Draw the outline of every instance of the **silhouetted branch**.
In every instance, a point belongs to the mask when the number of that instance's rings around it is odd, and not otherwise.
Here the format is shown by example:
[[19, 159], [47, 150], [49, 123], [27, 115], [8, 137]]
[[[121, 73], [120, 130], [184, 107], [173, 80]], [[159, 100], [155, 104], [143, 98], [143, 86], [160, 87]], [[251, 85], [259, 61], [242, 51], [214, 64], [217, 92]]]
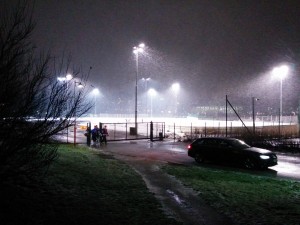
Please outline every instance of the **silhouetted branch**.
[[[58, 74], [66, 74], [70, 69], [71, 61], [71, 57], [66, 58], [64, 57], [59, 61], [48, 52], [47, 54], [36, 54], [34, 46], [30, 40], [30, 36], [34, 29], [34, 25], [32, 21], [32, 11], [30, 10], [26, 1], [21, 1], [11, 15], [1, 20], [0, 49], [0, 151], [0, 180], [10, 177], [23, 174], [29, 176], [36, 174], [36, 172], [45, 171], [39, 169], [46, 169], [57, 156], [57, 146], [52, 138], [57, 133], [74, 124], [74, 118], [75, 114], [79, 116], [85, 113], [91, 108], [91, 104], [85, 102], [85, 90], [74, 91], [75, 79], [61, 83], [57, 79]], [[81, 71], [73, 69], [72, 71], [83, 83], [87, 81], [88, 76], [82, 75]]]

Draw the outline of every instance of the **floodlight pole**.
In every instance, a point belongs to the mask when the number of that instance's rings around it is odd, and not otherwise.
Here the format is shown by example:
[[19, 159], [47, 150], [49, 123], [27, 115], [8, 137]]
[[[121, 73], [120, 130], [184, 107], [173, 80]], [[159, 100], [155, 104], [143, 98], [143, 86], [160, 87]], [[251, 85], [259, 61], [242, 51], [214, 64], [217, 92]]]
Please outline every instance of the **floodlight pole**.
[[283, 80], [287, 75], [289, 71], [289, 67], [286, 65], [282, 65], [278, 67], [275, 67], [272, 71], [273, 76], [274, 76], [280, 79], [280, 100], [279, 117], [279, 124], [278, 122], [279, 130], [279, 138], [281, 135], [280, 128], [282, 121], [282, 112], [283, 114], [282, 103], [282, 86]]
[[76, 146], [76, 116], [77, 104], [75, 98], [76, 94], [75, 91], [77, 82], [78, 84], [79, 82], [74, 81], [74, 108], [75, 106], [74, 113], [74, 146]]
[[135, 132], [137, 135], [137, 96], [138, 80], [138, 64], [139, 66], [138, 61], [138, 50], [136, 53], [136, 73], [135, 88]]
[[133, 48], [133, 52], [136, 56], [136, 72], [135, 89], [135, 132], [137, 136], [137, 105], [138, 101], [137, 100], [138, 84], [138, 75], [139, 69], [138, 71], [139, 61], [138, 63], [139, 57], [139, 55], [140, 51], [142, 53], [144, 49], [145, 45], [142, 43], [138, 45]]
[[226, 94], [226, 110], [225, 114], [226, 118], [226, 136], [225, 134], [226, 138], [228, 133], [227, 128], [228, 114], [228, 108], [227, 106], [228, 102], [228, 98]]
[[281, 75], [280, 80], [280, 108], [279, 123], [279, 138], [281, 135], [281, 130], [282, 116], [283, 108], [282, 103], [283, 105], [282, 100], [283, 102], [282, 98], [283, 94], [282, 88], [283, 84], [282, 86], [283, 81], [283, 77]]

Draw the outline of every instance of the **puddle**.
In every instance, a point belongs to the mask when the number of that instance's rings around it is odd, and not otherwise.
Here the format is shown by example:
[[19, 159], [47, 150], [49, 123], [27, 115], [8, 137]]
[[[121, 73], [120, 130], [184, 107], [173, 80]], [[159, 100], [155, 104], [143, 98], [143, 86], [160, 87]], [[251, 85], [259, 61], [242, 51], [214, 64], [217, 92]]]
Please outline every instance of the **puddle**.
[[154, 147], [153, 142], [150, 142], [148, 148], [153, 148]]
[[187, 207], [187, 203], [182, 199], [174, 192], [169, 189], [167, 189], [167, 192], [170, 196], [171, 194], [171, 196], [176, 202], [177, 203], [181, 206], [183, 207]]

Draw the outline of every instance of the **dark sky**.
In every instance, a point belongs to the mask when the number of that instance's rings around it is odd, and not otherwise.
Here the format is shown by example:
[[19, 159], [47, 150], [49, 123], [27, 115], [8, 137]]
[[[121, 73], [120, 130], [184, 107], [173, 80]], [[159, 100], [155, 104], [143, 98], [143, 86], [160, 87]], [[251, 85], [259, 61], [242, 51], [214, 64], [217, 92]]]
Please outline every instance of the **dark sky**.
[[204, 104], [215, 101], [224, 101], [225, 95], [249, 97], [255, 95], [269, 100], [268, 104], [279, 98], [279, 82], [272, 81], [269, 73], [273, 67], [285, 62], [292, 68], [289, 77], [283, 82], [285, 105], [297, 106], [299, 93], [300, 27], [300, 2], [296, 0], [200, 0], [196, 1], [188, 0], [183, 1], [175, 0], [105, 0], [36, 0], [34, 15], [37, 25], [34, 36], [37, 45], [44, 49], [50, 49], [55, 54], [70, 52], [74, 62], [86, 71], [92, 65], [90, 80], [106, 94], [112, 96], [128, 96], [134, 98], [135, 65], [132, 47], [143, 41], [148, 47], [147, 56], [140, 56], [140, 77], [151, 77], [156, 89], [161, 91], [169, 88], [173, 82], [178, 81], [181, 85], [182, 92], [181, 99], [188, 99]]

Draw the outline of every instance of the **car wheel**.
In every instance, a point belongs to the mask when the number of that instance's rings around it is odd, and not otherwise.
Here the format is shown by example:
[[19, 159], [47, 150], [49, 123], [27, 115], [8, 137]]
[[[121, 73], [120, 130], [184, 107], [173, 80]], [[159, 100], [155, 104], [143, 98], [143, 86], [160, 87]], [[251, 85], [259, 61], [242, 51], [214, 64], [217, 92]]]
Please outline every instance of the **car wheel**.
[[254, 161], [250, 158], [246, 158], [244, 161], [244, 167], [248, 169], [252, 169], [256, 168], [256, 165]]
[[203, 163], [204, 162], [204, 158], [201, 154], [197, 153], [195, 156], [195, 161], [198, 163]]

